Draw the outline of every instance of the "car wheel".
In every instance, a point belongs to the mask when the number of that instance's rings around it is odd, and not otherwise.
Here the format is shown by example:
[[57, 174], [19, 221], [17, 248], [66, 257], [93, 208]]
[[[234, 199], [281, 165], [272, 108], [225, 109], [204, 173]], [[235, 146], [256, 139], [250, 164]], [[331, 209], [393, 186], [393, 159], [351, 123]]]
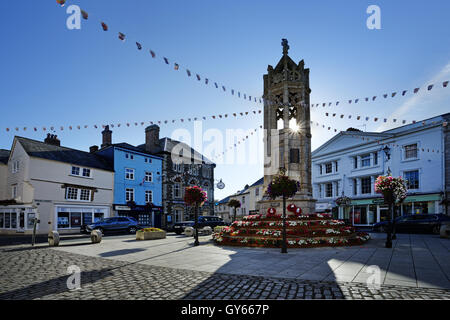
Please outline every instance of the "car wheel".
[[129, 227], [128, 230], [129, 233], [132, 234], [137, 232], [137, 227]]
[[432, 230], [432, 233], [435, 234], [440, 234], [440, 227], [439, 225], [435, 225]]

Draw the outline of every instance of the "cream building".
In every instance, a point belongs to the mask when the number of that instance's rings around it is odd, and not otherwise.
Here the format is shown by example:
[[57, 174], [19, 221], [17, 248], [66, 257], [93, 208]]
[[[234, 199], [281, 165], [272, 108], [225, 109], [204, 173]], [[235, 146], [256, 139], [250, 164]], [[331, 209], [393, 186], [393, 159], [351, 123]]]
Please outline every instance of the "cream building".
[[99, 156], [87, 152], [61, 147], [58, 139], [53, 135], [49, 134], [43, 142], [15, 136], [7, 163], [7, 170], [0, 169], [0, 181], [7, 181], [0, 202], [0, 234], [31, 233], [33, 228], [33, 217], [41, 220], [37, 227], [37, 233], [45, 234], [52, 230], [56, 230], [62, 233], [68, 233], [79, 232], [81, 225], [91, 223], [101, 218], [110, 216], [113, 199], [113, 185], [114, 173], [109, 163]]

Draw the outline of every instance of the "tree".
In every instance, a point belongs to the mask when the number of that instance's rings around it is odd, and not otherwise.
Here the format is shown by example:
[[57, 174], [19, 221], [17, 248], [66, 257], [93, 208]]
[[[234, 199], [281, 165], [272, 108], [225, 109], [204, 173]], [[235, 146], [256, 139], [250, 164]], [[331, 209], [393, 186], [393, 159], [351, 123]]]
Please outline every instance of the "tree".
[[232, 207], [234, 209], [233, 214], [233, 221], [237, 220], [236, 219], [236, 212], [237, 208], [240, 208], [241, 206], [241, 205], [240, 201], [239, 201], [235, 199], [231, 199], [228, 203], [227, 205], [230, 207]]

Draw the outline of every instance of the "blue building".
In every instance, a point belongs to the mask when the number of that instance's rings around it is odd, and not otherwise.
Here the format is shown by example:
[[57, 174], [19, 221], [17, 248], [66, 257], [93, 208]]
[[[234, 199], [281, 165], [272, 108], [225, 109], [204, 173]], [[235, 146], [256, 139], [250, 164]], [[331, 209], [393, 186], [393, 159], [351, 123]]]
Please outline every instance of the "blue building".
[[103, 137], [103, 143], [100, 150], [94, 152], [102, 156], [112, 163], [115, 172], [114, 181], [114, 198], [113, 209], [117, 216], [127, 216], [136, 218], [140, 224], [147, 226], [161, 227], [162, 205], [162, 158], [149, 153], [141, 149], [126, 143], [112, 144], [112, 132], [107, 125], [105, 129], [102, 133]]

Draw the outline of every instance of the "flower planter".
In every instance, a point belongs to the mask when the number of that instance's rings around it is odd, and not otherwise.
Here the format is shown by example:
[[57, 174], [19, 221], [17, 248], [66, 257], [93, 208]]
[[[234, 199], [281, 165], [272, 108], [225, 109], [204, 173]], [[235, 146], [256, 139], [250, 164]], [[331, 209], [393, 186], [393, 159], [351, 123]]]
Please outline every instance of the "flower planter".
[[136, 240], [149, 240], [162, 239], [166, 238], [166, 232], [164, 231], [157, 231], [141, 232], [137, 231], [139, 232], [136, 232]]

